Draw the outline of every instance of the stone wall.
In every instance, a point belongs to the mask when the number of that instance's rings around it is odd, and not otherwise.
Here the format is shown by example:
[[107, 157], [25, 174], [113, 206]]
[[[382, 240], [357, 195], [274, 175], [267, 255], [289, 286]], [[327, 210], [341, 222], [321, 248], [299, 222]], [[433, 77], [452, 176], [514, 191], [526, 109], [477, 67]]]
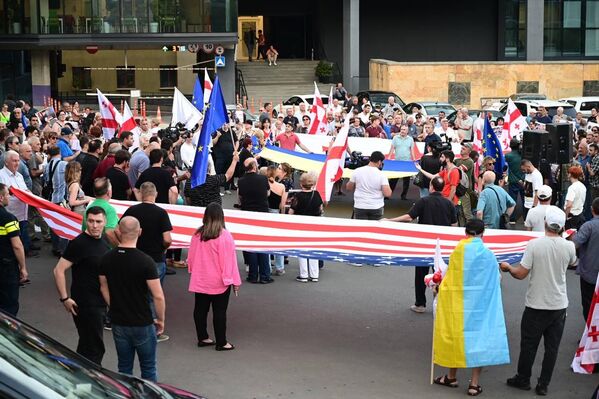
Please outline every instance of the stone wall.
[[518, 62], [482, 62], [428, 63], [418, 62], [408, 63], [377, 59], [370, 59], [370, 89], [390, 91], [396, 93], [406, 102], [419, 101], [430, 101], [451, 102], [455, 105], [463, 105], [476, 109], [481, 108], [481, 98], [502, 98], [517, 92], [517, 88], [533, 90], [538, 86], [538, 93], [546, 94], [549, 99], [587, 95], [599, 96], [599, 62], [595, 61]]

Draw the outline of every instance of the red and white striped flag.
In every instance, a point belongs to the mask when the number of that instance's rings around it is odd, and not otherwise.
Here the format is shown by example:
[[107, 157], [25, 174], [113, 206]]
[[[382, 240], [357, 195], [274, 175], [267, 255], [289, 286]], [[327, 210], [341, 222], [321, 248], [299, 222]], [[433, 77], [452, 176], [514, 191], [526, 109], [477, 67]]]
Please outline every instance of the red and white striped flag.
[[334, 142], [328, 149], [327, 157], [318, 177], [316, 188], [324, 202], [328, 203], [331, 199], [331, 195], [334, 183], [342, 177], [345, 164], [346, 152], [348, 144], [349, 114], [348, 114], [342, 127], [335, 138]]
[[204, 82], [203, 99], [205, 104], [209, 104], [210, 95], [212, 91], [213, 85], [210, 79], [209, 75], [207, 71], [207, 68], [205, 68], [204, 78]]
[[599, 364], [599, 278], [596, 283], [595, 290], [584, 331], [577, 349], [571, 366], [574, 372], [584, 374], [592, 374], [595, 368], [595, 364]]
[[118, 110], [114, 106], [98, 88], [97, 90], [98, 100], [100, 112], [102, 117], [102, 121], [103, 135], [105, 139], [109, 140], [113, 138], [118, 128], [122, 122], [122, 116]]
[[327, 128], [326, 111], [318, 88], [316, 82], [314, 82], [315, 88], [314, 98], [312, 106], [310, 111], [311, 123], [308, 132], [310, 134], [327, 135]]

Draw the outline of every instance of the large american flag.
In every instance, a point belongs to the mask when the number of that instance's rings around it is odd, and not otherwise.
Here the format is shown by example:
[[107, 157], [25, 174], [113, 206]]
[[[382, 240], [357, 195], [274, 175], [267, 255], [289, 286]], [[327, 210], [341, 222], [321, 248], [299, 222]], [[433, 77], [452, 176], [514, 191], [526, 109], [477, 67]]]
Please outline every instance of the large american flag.
[[[437, 240], [439, 240], [442, 257], [447, 258], [464, 235], [464, 228], [377, 221], [262, 213], [225, 209], [226, 228], [232, 233], [238, 250], [304, 257], [343, 262], [350, 262], [380, 266], [424, 266], [433, 265]], [[56, 234], [67, 239], [72, 239], [80, 233], [82, 216], [25, 191], [11, 188], [11, 192], [21, 200], [36, 208]], [[514, 263], [519, 261], [529, 240], [538, 237], [541, 233], [509, 230], [487, 230], [484, 237], [485, 244], [493, 251], [499, 260]], [[173, 248], [187, 248], [196, 229], [201, 225], [204, 208], [178, 205], [157, 204], [168, 211], [173, 229]], [[135, 202], [110, 200], [120, 217]]]

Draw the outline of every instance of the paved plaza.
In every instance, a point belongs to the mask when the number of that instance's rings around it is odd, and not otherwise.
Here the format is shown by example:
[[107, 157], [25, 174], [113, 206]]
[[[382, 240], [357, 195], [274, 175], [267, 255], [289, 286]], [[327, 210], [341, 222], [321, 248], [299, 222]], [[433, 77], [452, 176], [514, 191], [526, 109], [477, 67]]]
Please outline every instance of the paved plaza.
[[[171, 340], [159, 344], [158, 355], [159, 380], [206, 396], [210, 399], [241, 398], [454, 398], [466, 397], [469, 371], [458, 372], [460, 388], [454, 389], [429, 384], [433, 317], [430, 309], [424, 314], [415, 314], [408, 309], [413, 302], [413, 269], [406, 267], [356, 267], [346, 264], [327, 262], [318, 283], [297, 283], [297, 261], [292, 258], [285, 274], [269, 285], [242, 284], [239, 297], [231, 297], [228, 314], [228, 338], [237, 348], [231, 352], [217, 352], [212, 348], [197, 348], [192, 313], [194, 296], [187, 291], [188, 278], [186, 270], [179, 268], [175, 276], [167, 276], [165, 287], [167, 305], [166, 331]], [[77, 336], [73, 322], [59, 302], [51, 272], [56, 262], [50, 255], [50, 246], [44, 246], [41, 258], [27, 260], [32, 284], [21, 290], [21, 309], [19, 317], [70, 347], [75, 349]], [[598, 382], [597, 377], [573, 374], [569, 367], [583, 328], [578, 277], [568, 270], [569, 313], [549, 396], [555, 398], [589, 398]], [[527, 282], [504, 277], [502, 285], [512, 364], [484, 369], [482, 374], [483, 398], [529, 398], [535, 396], [534, 391], [522, 392], [506, 386], [504, 381], [515, 373], [520, 340], [519, 328]], [[329, 216], [350, 217], [351, 197], [345, 197], [326, 209]], [[111, 332], [105, 331], [106, 353], [103, 366], [115, 371], [117, 362]], [[387, 216], [396, 216], [410, 204], [393, 199], [387, 203]], [[541, 344], [531, 383], [536, 384], [543, 352]], [[234, 196], [226, 196], [224, 206], [231, 208]], [[242, 256], [238, 253], [240, 270], [245, 277]], [[446, 370], [436, 366], [435, 375], [443, 375]]]

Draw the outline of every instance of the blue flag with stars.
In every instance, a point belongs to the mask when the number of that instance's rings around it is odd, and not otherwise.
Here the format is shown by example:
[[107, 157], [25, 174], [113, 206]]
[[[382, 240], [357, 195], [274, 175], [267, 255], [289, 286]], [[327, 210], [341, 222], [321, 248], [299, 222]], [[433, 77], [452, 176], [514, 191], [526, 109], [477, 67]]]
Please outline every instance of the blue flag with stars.
[[495, 172], [497, 176], [501, 177], [504, 172], [505, 160], [504, 155], [502, 149], [501, 143], [492, 127], [491, 127], [489, 119], [485, 117], [484, 130], [483, 129], [484, 137], [484, 155], [492, 157], [495, 161]]
[[192, 99], [192, 104], [201, 112], [203, 111], [204, 107], [203, 92], [201, 84], [198, 76], [196, 76], [196, 78], [193, 90]]
[[226, 106], [218, 76], [217, 76], [214, 82], [213, 87], [208, 104], [207, 104], [201, 131], [198, 142], [191, 174], [191, 187], [193, 188], [204, 183], [206, 179], [207, 174], [209, 151], [209, 145], [212, 137], [212, 133], [221, 128], [228, 120]]

